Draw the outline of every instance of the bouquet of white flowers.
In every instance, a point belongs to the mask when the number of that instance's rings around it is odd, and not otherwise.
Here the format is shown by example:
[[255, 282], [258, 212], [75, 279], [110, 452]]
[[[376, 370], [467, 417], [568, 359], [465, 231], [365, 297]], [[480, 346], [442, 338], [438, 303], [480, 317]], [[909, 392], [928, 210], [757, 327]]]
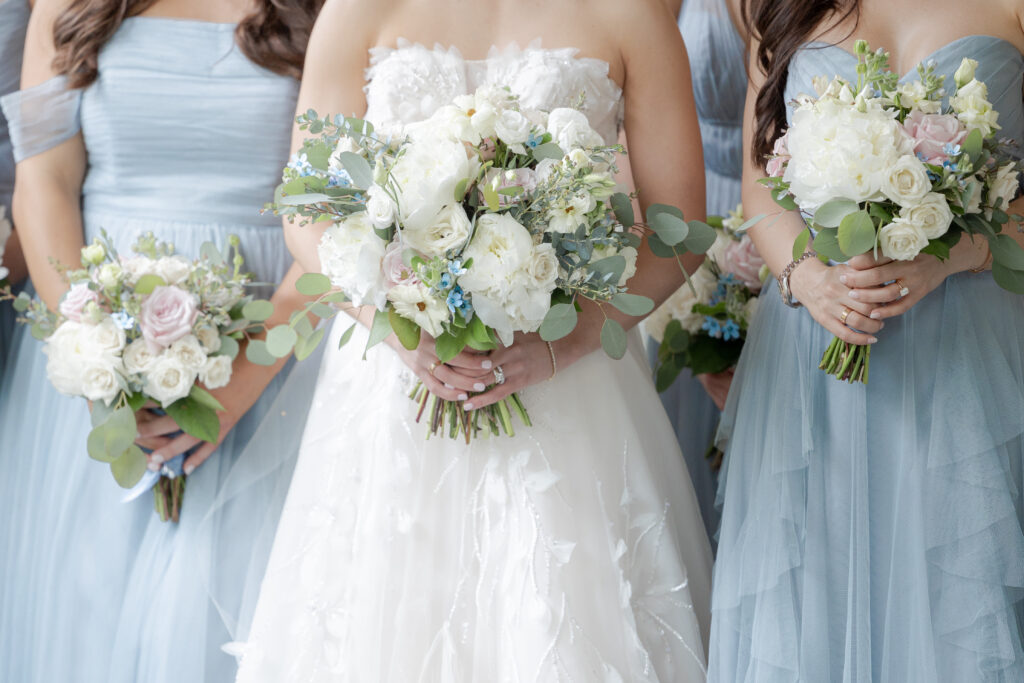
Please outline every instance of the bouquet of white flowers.
[[708, 216], [708, 223], [716, 230], [718, 237], [707, 253], [707, 258], [691, 278], [692, 287], [682, 287], [661, 305], [645, 322], [648, 333], [660, 343], [655, 378], [658, 391], [664, 391], [670, 387], [684, 367], [696, 374], [721, 373], [736, 365], [742, 350], [747, 330], [756, 313], [763, 282], [770, 272], [748, 235], [743, 232], [745, 224], [741, 204], [726, 217]]
[[3, 266], [3, 260], [6, 244], [12, 233], [12, 225], [6, 214], [7, 210], [6, 206], [0, 204], [0, 285], [4, 284], [9, 275], [8, 269]]
[[[329, 315], [326, 305], [344, 300], [377, 308], [367, 348], [394, 333], [406, 348], [416, 349], [423, 331], [436, 340], [437, 357], [445, 363], [467, 347], [484, 351], [511, 344], [516, 333], [538, 332], [545, 341], [560, 339], [576, 327], [578, 297], [610, 305], [629, 315], [647, 315], [654, 305], [650, 299], [627, 293], [627, 283], [635, 271], [640, 235], [630, 230], [635, 224], [630, 197], [615, 191], [615, 156], [622, 148], [605, 145], [579, 110], [564, 108], [546, 112], [524, 108], [507, 88], [484, 87], [441, 108], [430, 119], [407, 127], [398, 138], [381, 138], [366, 121], [306, 113], [298, 122], [313, 135], [287, 167], [272, 208], [277, 213], [330, 223], [319, 245], [322, 274], [306, 274], [299, 283], [301, 292], [319, 296], [314, 312]], [[457, 403], [442, 401], [418, 385], [411, 394], [430, 421], [429, 433], [469, 438], [481, 430], [513, 434], [512, 413], [529, 426], [528, 414], [518, 395], [470, 415]], [[702, 223], [684, 221], [679, 210], [657, 204], [648, 211], [653, 246], [666, 256], [705, 251], [714, 240], [714, 230]], [[301, 323], [269, 331], [266, 350], [280, 358], [293, 350], [304, 355], [323, 335], [303, 328]], [[607, 354], [620, 359], [626, 351], [626, 333], [618, 321], [608, 318], [600, 335]]]
[[[1009, 155], [1009, 141], [996, 139], [998, 114], [987, 99], [987, 86], [973, 77], [978, 62], [965, 58], [954, 77], [956, 87], [945, 104], [944, 76], [935, 74], [933, 65], [919, 65], [917, 81], [904, 83], [888, 67], [888, 52], [870, 50], [865, 41], [856, 41], [858, 82], [816, 78], [817, 99], [805, 95], [798, 98], [788, 131], [778, 139], [767, 167], [769, 177], [762, 180], [778, 203], [786, 210], [800, 208], [810, 225], [794, 246], [794, 259], [811, 246], [823, 260], [843, 261], [872, 250], [895, 260], [911, 260], [924, 253], [945, 259], [964, 233], [989, 240], [995, 281], [1007, 290], [1024, 294], [1024, 249], [1001, 230], [1010, 219], [1006, 208], [1018, 191], [1019, 163]], [[820, 368], [847, 381], [867, 381], [870, 346], [853, 346], [836, 338], [825, 352]]]
[[203, 441], [217, 442], [220, 426], [217, 411], [224, 408], [207, 390], [228, 385], [240, 342], [259, 329], [274, 309], [270, 303], [245, 294], [252, 277], [241, 271], [243, 262], [237, 237], [231, 236], [229, 253], [225, 256], [210, 242], [202, 247], [202, 258], [192, 262], [174, 254], [173, 247], [146, 234], [136, 242], [133, 258], [120, 258], [105, 233], [82, 250], [83, 269], [65, 273], [70, 286], [55, 314], [23, 292], [13, 302], [36, 338], [46, 340], [47, 375], [58, 392], [91, 400], [93, 428], [87, 439], [87, 451], [93, 459], [108, 463], [117, 484], [140, 492], [155, 485], [155, 504], [162, 519], [177, 521], [184, 493], [183, 455], [166, 462], [159, 473], [148, 472], [145, 454], [135, 443], [137, 432], [135, 412], [146, 404], [154, 404], [171, 416], [183, 431]]

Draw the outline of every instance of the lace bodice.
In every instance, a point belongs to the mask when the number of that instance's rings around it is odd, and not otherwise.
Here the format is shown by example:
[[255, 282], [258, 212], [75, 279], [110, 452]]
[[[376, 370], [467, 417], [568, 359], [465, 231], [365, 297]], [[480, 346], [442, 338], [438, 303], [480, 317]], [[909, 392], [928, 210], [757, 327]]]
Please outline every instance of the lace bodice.
[[432, 49], [400, 39], [397, 48], [375, 47], [370, 50], [370, 66], [366, 72], [367, 119], [386, 132], [392, 132], [402, 125], [424, 120], [459, 95], [468, 93], [484, 85], [504, 85], [520, 97], [524, 106], [544, 110], [573, 106], [582, 99], [582, 109], [595, 129], [609, 143], [616, 141], [623, 110], [621, 89], [609, 76], [609, 64], [598, 59], [578, 57], [575, 48], [545, 49], [537, 41], [524, 48], [512, 45], [505, 49], [492, 48], [487, 58], [482, 60], [466, 60], [455, 47], [436, 46]]

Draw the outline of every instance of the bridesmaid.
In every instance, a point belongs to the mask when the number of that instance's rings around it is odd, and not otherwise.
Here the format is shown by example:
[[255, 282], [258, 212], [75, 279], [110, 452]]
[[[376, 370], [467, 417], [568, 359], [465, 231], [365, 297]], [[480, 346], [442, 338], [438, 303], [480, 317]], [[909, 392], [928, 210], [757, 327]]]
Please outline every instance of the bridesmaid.
[[[833, 267], [809, 258], [792, 271], [792, 297], [803, 306], [793, 311], [777, 296], [768, 296], [751, 331], [726, 408], [722, 436], [728, 453], [728, 476], [715, 577], [709, 680], [719, 683], [794, 681], [834, 682], [1006, 683], [1024, 681], [1024, 532], [1024, 298], [1001, 289], [992, 278], [987, 242], [962, 239], [946, 263], [925, 254], [910, 262], [879, 264], [864, 256]], [[813, 76], [838, 74], [856, 81], [855, 39], [890, 50], [892, 70], [913, 79], [917, 63], [932, 59], [949, 84], [963, 57], [975, 59], [1005, 137], [1023, 141], [1024, 11], [1019, 0], [991, 0], [982, 12], [965, 12], [959, 0], [869, 0], [811, 3], [800, 0], [745, 0], [745, 15], [760, 44], [751, 45], [753, 79], [747, 100], [745, 139], [751, 151], [744, 173], [743, 201], [751, 214], [779, 212], [757, 181], [774, 138], [786, 124], [787, 102], [812, 89]], [[833, 333], [859, 344], [873, 343], [869, 384], [847, 385], [816, 369]], [[775, 274], [791, 263], [793, 241], [804, 225], [797, 213], [752, 229], [753, 239]], [[1004, 232], [1024, 243], [1024, 234], [1011, 224]], [[1010, 213], [1024, 213], [1024, 200], [1016, 199]], [[898, 279], [911, 291], [901, 300], [899, 293]], [[848, 309], [850, 329], [838, 319]]]
[[[247, 266], [261, 282], [282, 282], [274, 298], [280, 320], [296, 307], [293, 264], [273, 215], [259, 215], [287, 158], [292, 118], [306, 43], [319, 0], [256, 0], [212, 4], [197, 0], [38, 0], [28, 31], [22, 91], [3, 99], [19, 166], [14, 207], [36, 293], [55, 308], [66, 288], [50, 263], [78, 264], [80, 247], [105, 228], [123, 254], [141, 232], [151, 231], [191, 258], [205, 240], [225, 244], [229, 233], [241, 237]], [[125, 504], [107, 468], [85, 455], [89, 416], [85, 401], [59, 395], [48, 385], [41, 346], [21, 329], [14, 335], [13, 359], [0, 395], [0, 427], [6, 456], [0, 463], [0, 681], [106, 681], [224, 681], [234, 677], [234, 661], [218, 649], [228, 637], [200, 579], [200, 558], [210, 553], [200, 542], [199, 527], [229, 468], [263, 416], [278, 387], [282, 363], [269, 369], [236, 360], [232, 385], [215, 393], [226, 407], [218, 453], [191, 474], [180, 524], [159, 522], [149, 495]], [[141, 442], [165, 460], [196, 444], [164, 435], [172, 428], [152, 415], [142, 415]], [[203, 443], [185, 464], [187, 470], [197, 467], [216, 445]], [[251, 531], [244, 521], [231, 532], [242, 539]]]
[[[0, 97], [18, 89], [25, 37], [30, 11], [28, 0], [0, 0]], [[0, 214], [4, 214], [7, 222], [11, 221], [11, 203], [14, 181], [14, 163], [6, 120], [0, 112]], [[25, 267], [16, 235], [12, 234], [4, 245], [5, 230], [0, 227], [0, 253], [4, 253], [0, 266], [7, 271], [7, 280], [14, 285], [25, 278]], [[15, 313], [9, 303], [0, 303], [0, 377], [1, 381], [15, 323]]]
[[[724, 216], [740, 202], [740, 180], [742, 172], [742, 114], [747, 85], [744, 43], [734, 24], [728, 4], [739, 0], [683, 0], [680, 13], [678, 0], [669, 0], [670, 9], [678, 13], [678, 23], [691, 60], [690, 65], [703, 143], [708, 214]], [[696, 377], [685, 369], [674, 384], [661, 394], [661, 400], [673, 424], [692, 479], [708, 535], [713, 539], [718, 528], [719, 512], [715, 504], [717, 480], [706, 454], [714, 438], [731, 379], [731, 372]], [[649, 354], [652, 365], [656, 362], [658, 344], [652, 340], [649, 344]]]

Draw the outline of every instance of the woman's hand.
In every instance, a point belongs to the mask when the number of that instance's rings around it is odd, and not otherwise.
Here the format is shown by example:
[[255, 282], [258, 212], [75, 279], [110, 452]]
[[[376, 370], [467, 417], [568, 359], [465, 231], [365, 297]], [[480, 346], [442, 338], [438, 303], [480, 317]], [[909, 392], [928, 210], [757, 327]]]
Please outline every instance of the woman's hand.
[[988, 257], [987, 244], [983, 239], [971, 240], [965, 236], [951, 251], [950, 258], [943, 262], [933, 255], [921, 254], [911, 261], [894, 261], [883, 256], [876, 260], [870, 253], [857, 256], [848, 263], [850, 271], [841, 274], [840, 281], [850, 289], [849, 295], [852, 300], [875, 306], [869, 317], [879, 321], [903, 314], [940, 285], [952, 274], [981, 266]]
[[855, 345], [866, 345], [878, 342], [875, 336], [885, 324], [871, 316], [877, 304], [861, 299], [851, 298], [851, 287], [843, 281], [856, 271], [848, 265], [827, 266], [814, 257], [796, 266], [790, 277], [791, 288], [794, 295], [818, 323], [842, 340]]
[[709, 395], [720, 412], [724, 409], [728, 394], [735, 372], [735, 368], [730, 368], [724, 372], [711, 374], [699, 374], [696, 377]]
[[482, 392], [494, 381], [493, 364], [487, 353], [474, 351], [468, 348], [446, 363], [441, 363], [435, 352], [435, 340], [424, 332], [421, 336], [420, 345], [414, 350], [408, 350], [392, 336], [388, 342], [396, 351], [403, 362], [424, 384], [432, 394], [449, 401], [465, 401], [471, 392]]
[[[517, 334], [512, 345], [491, 352], [489, 359], [494, 365], [490, 366], [495, 369], [500, 367], [505, 379], [504, 384], [498, 384], [479, 396], [475, 396], [463, 405], [466, 410], [478, 410], [501, 400], [527, 387], [549, 379], [554, 375], [555, 369], [548, 343], [543, 341], [537, 333]], [[489, 370], [487, 384], [494, 384], [496, 379], [493, 370]]]
[[236, 388], [230, 392], [223, 389], [209, 392], [225, 407], [225, 411], [218, 411], [220, 429], [217, 443], [203, 442], [199, 439], [183, 432], [169, 415], [160, 415], [151, 410], [157, 406], [151, 403], [136, 412], [136, 419], [138, 434], [135, 444], [153, 451], [147, 456], [149, 470], [158, 472], [162, 464], [199, 445], [195, 452], [186, 458], [183, 464], [183, 473], [187, 476], [213, 454], [241, 418], [254, 402]]

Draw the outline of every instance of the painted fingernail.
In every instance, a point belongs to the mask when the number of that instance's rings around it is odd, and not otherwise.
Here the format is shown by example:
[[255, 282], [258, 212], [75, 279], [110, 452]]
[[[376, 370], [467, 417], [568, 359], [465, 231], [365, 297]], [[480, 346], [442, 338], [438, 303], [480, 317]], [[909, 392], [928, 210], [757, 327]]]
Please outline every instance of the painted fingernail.
[[839, 281], [844, 284], [846, 283], [848, 278], [847, 275], [840, 275], [839, 277]]
[[874, 344], [878, 342], [878, 339], [874, 337], [870, 337], [869, 339], [869, 343]]
[[491, 360], [487, 359], [486, 359], [481, 362], [481, 367], [486, 370], [492, 368], [493, 364]]
[[858, 292], [854, 291], [850, 291], [848, 296], [852, 299], [857, 299], [860, 297], [859, 296]]
[[160, 470], [161, 464], [152, 460], [147, 466], [148, 470], [153, 471], [151, 472], [156, 472]]
[[451, 385], [447, 383], [444, 383], [445, 388], [449, 389], [453, 389], [455, 388]]
[[195, 470], [195, 465], [189, 464], [190, 465], [185, 465], [183, 468], [183, 473], [187, 476], [191, 475]]
[[480, 392], [484, 391], [486, 387], [487, 386], [482, 383], [478, 382], [474, 384], [474, 391], [479, 392]]
[[158, 464], [163, 464], [164, 460], [163, 456], [153, 453], [150, 458], [151, 462]]
[[458, 396], [458, 400], [461, 401], [465, 401], [468, 399], [468, 395], [465, 393], [460, 393]]
[[475, 408], [474, 407], [473, 403], [467, 402], [463, 404], [463, 408], [466, 410], [472, 410]]
[[873, 319], [881, 319], [881, 314], [880, 312], [876, 310], [871, 312], [870, 317]]

